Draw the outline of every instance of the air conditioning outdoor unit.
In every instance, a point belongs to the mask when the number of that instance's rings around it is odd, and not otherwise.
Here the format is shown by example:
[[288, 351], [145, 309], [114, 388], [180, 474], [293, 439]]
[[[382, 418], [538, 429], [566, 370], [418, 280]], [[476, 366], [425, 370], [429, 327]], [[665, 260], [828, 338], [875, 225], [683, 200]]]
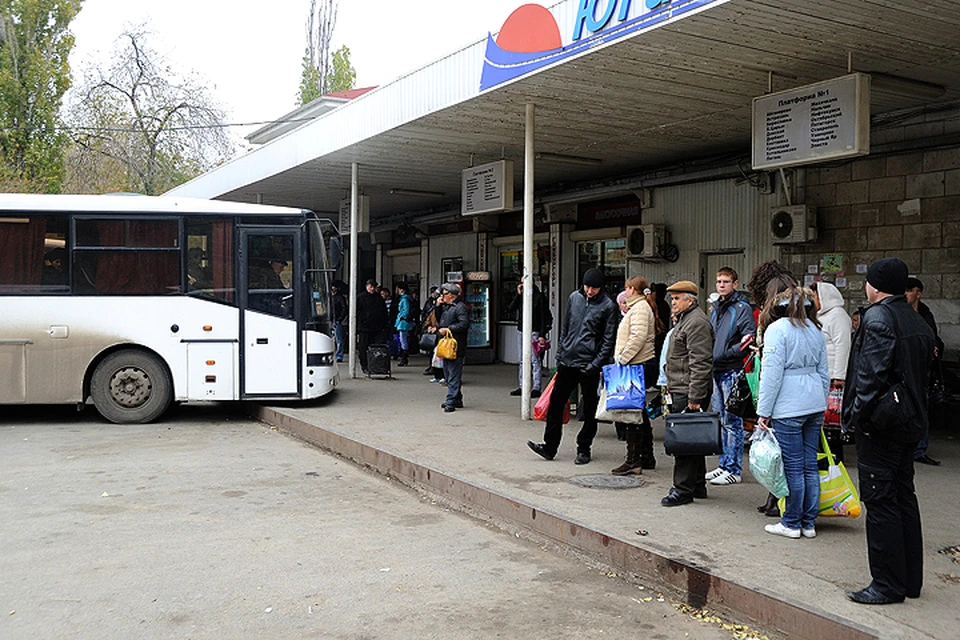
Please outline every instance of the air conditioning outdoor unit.
[[772, 208], [770, 212], [770, 231], [774, 244], [784, 244], [810, 242], [817, 239], [816, 213], [815, 207], [807, 205], [791, 205]]
[[626, 232], [626, 250], [627, 258], [650, 260], [664, 260], [662, 250], [666, 242], [665, 226], [661, 224], [644, 224], [646, 225], [628, 226]]

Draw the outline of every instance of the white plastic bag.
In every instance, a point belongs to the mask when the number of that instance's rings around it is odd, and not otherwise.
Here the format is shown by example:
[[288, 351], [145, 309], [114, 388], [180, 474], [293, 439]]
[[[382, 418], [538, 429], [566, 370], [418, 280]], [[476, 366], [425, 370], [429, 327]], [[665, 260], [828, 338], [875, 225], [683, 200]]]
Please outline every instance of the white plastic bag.
[[783, 498], [789, 494], [782, 459], [781, 449], [772, 431], [757, 428], [752, 437], [749, 458], [749, 464], [750, 470], [755, 479], [777, 498]]

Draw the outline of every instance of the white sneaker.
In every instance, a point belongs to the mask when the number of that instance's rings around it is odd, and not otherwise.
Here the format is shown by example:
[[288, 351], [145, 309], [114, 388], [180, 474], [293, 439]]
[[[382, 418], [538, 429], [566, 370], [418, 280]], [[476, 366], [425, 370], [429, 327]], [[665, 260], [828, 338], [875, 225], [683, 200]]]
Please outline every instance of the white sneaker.
[[816, 537], [817, 533], [815, 527], [809, 528], [801, 528], [801, 535], [805, 538], [811, 539]]
[[710, 480], [710, 483], [717, 486], [739, 484], [741, 481], [741, 476], [732, 474], [724, 470], [723, 469], [721, 474]]
[[793, 539], [799, 539], [801, 536], [801, 530], [788, 528], [778, 522], [779, 523], [773, 524], [765, 525], [764, 530], [768, 533], [782, 536]]
[[717, 467], [705, 475], [705, 480], [710, 481], [718, 477], [724, 473], [726, 473], [726, 471], [719, 467]]

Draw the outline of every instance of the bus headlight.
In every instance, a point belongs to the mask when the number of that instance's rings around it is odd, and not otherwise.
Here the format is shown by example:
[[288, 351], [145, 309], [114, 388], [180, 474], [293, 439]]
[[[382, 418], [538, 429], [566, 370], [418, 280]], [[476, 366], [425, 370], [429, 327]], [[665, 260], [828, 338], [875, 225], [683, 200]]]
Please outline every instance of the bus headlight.
[[333, 366], [335, 360], [334, 353], [325, 353], [321, 354], [307, 354], [307, 366], [319, 367], [324, 366]]

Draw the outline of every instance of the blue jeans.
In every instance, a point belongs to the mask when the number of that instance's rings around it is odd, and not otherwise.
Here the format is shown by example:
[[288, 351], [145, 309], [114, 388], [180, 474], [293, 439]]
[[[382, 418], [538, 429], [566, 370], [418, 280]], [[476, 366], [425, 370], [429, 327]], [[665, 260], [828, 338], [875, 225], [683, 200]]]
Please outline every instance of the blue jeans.
[[339, 321], [335, 321], [336, 362], [342, 362], [344, 357], [345, 335], [345, 330], [342, 322], [338, 320]]
[[742, 475], [743, 446], [744, 434], [742, 419], [726, 412], [724, 408], [725, 399], [730, 395], [734, 379], [738, 372], [737, 370], [714, 372], [714, 388], [710, 408], [719, 413], [722, 426], [723, 452], [719, 458], [719, 467], [734, 475]]
[[407, 330], [398, 330], [400, 347], [403, 352], [409, 351], [409, 347], [410, 337], [413, 331]]
[[820, 493], [820, 482], [818, 470], [817, 455], [823, 418], [823, 411], [812, 414], [790, 418], [772, 419], [771, 426], [781, 449], [784, 468], [789, 493], [781, 520], [782, 525], [790, 529], [813, 528], [818, 512]]
[[445, 401], [446, 406], [455, 406], [455, 404], [462, 404], [463, 399], [461, 387], [463, 366], [464, 366], [464, 354], [461, 352], [466, 350], [461, 348], [457, 358], [453, 360], [443, 360], [443, 368], [444, 378], [447, 384], [447, 395]]
[[[532, 390], [541, 390], [541, 384], [543, 352], [538, 355], [531, 350], [531, 374]], [[523, 339], [522, 331], [517, 331], [518, 352], [520, 356], [521, 362], [518, 368], [518, 387], [522, 387], [523, 375], [522, 361]], [[532, 341], [536, 342], [539, 336], [538, 332], [534, 331], [532, 334]]]

